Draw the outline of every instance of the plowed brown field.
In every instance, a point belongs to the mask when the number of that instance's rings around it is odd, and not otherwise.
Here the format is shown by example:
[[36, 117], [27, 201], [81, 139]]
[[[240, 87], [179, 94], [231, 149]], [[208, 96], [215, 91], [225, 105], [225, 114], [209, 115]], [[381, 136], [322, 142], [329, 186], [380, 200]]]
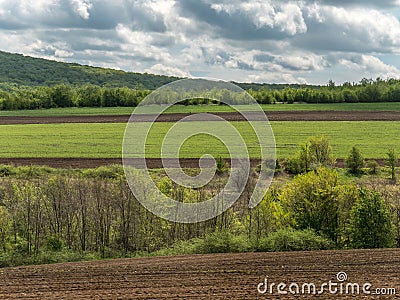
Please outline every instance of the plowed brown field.
[[[269, 111], [265, 113], [270, 121], [400, 121], [400, 112], [394, 111]], [[34, 117], [24, 117], [0, 116], [0, 125], [13, 124], [41, 124], [64, 123], [126, 123], [129, 119], [130, 115], [109, 115], [105, 116], [68, 116]], [[160, 115], [157, 120], [159, 122], [176, 122], [189, 115], [185, 113], [173, 113]], [[212, 113], [228, 121], [243, 121], [245, 120], [241, 114], [232, 112], [221, 112], [219, 113]], [[152, 121], [154, 115], [135, 115], [136, 120], [142, 122]], [[255, 121], [264, 119], [261, 114], [254, 112], [249, 112], [249, 118]], [[206, 120], [204, 114], [193, 120]]]
[[[299, 299], [394, 299], [399, 296], [384, 296], [372, 295], [380, 288], [395, 288], [398, 294], [400, 290], [400, 249], [386, 250], [330, 251], [308, 252], [268, 253], [224, 254], [126, 259], [73, 263], [0, 269], [0, 299], [6, 299]], [[361, 286], [368, 282], [372, 284], [371, 295], [361, 295], [329, 294], [326, 289], [322, 295], [283, 295], [279, 296], [276, 291], [262, 295], [257, 292], [257, 285], [267, 277], [269, 283], [296, 283], [301, 285], [305, 283], [314, 283], [318, 287], [323, 283], [331, 281], [339, 283], [336, 277], [337, 272], [346, 272], [348, 277], [344, 283], [357, 283]]]

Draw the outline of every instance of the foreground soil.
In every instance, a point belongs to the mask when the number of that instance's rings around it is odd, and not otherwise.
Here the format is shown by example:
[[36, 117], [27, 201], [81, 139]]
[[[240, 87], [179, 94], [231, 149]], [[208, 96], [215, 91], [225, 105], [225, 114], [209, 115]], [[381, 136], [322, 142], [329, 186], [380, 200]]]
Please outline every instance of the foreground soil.
[[[269, 111], [265, 113], [270, 121], [400, 121], [400, 112], [392, 111]], [[65, 123], [126, 123], [129, 119], [130, 115], [109, 115], [105, 116], [68, 116], [34, 117], [26, 117], [0, 116], [0, 125], [15, 124], [42, 124]], [[157, 122], [177, 122], [183, 118], [192, 115], [184, 113], [175, 113], [171, 114], [163, 114], [157, 118]], [[211, 113], [217, 115], [228, 121], [244, 121], [245, 119], [241, 114], [233, 112]], [[135, 115], [136, 121], [145, 122], [153, 121], [154, 115]], [[255, 121], [260, 120], [264, 120], [263, 115], [255, 112], [249, 112], [249, 119]], [[194, 119], [198, 121], [208, 120], [204, 114]]]
[[[400, 250], [360, 250], [358, 251], [335, 251], [272, 253], [224, 254], [128, 259], [22, 267], [0, 269], [0, 299], [7, 299], [296, 299], [300, 298], [305, 299], [394, 299], [399, 296], [379, 296], [375, 294], [377, 288], [395, 288], [398, 294], [400, 290]], [[275, 289], [272, 294], [258, 294], [257, 285], [268, 277], [268, 283], [296, 283], [300, 286], [304, 283], [314, 283], [318, 287], [330, 281], [339, 283], [336, 275], [340, 272], [345, 272], [349, 278], [343, 283], [358, 283], [361, 287], [366, 283], [372, 283], [371, 295], [345, 295], [324, 293], [320, 295], [284, 295], [280, 298]]]

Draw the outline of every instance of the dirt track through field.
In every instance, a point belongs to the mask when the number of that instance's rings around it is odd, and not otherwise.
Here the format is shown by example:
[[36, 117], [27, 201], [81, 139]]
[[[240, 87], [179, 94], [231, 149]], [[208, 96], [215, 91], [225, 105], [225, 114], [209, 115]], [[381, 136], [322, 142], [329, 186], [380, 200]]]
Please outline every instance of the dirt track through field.
[[[400, 121], [400, 112], [394, 111], [269, 111], [265, 113], [270, 121]], [[126, 123], [129, 119], [130, 115], [110, 115], [106, 116], [72, 116], [22, 117], [4, 116], [0, 117], [0, 125], [15, 124], [43, 124], [66, 123]], [[171, 114], [164, 114], [158, 117], [157, 122], [177, 122], [183, 118], [192, 115], [184, 113], [175, 113]], [[230, 112], [211, 113], [217, 115], [228, 121], [244, 121], [242, 114]], [[142, 122], [153, 121], [154, 115], [144, 115], [136, 115], [136, 120]], [[250, 120], [264, 120], [262, 114], [254, 112], [249, 112]], [[207, 120], [207, 117], [203, 114], [193, 120], [202, 121]]]
[[[33, 165], [42, 166], [46, 166], [54, 168], [70, 168], [74, 169], [95, 168], [102, 166], [105, 166], [113, 164], [122, 164], [122, 159], [116, 158], [0, 158], [0, 165], [28, 166]], [[137, 167], [152, 169], [159, 169], [163, 168], [163, 161], [159, 158], [146, 158], [146, 166], [139, 163], [135, 163], [136, 168]], [[199, 168], [199, 158], [180, 158], [180, 164], [182, 168]], [[336, 167], [343, 168], [345, 167], [344, 159], [336, 159]], [[250, 163], [253, 168], [261, 163], [259, 159], [250, 159]], [[375, 159], [380, 166], [384, 166], [386, 162], [384, 159]], [[225, 160], [229, 165], [230, 161]], [[211, 165], [212, 161], [211, 159], [209, 165]]]
[[372, 284], [370, 290], [373, 294], [380, 288], [393, 288], [400, 294], [400, 249], [388, 250], [327, 251], [313, 252], [223, 254], [110, 260], [78, 263], [69, 263], [50, 265], [0, 269], [0, 298], [5, 299], [299, 299], [381, 299], [395, 299], [395, 296], [359, 295], [345, 295], [345, 288], [341, 296], [339, 287], [337, 294], [329, 294], [327, 288], [322, 295], [309, 295], [305, 289], [306, 295], [284, 295], [280, 298], [275, 287], [272, 294], [259, 294], [256, 287], [268, 277], [268, 284], [295, 283], [301, 287], [303, 283], [314, 283], [319, 291], [321, 284], [330, 282], [339, 284], [337, 274], [344, 271], [347, 275], [347, 279], [344, 283], [355, 283], [362, 287], [366, 283]]

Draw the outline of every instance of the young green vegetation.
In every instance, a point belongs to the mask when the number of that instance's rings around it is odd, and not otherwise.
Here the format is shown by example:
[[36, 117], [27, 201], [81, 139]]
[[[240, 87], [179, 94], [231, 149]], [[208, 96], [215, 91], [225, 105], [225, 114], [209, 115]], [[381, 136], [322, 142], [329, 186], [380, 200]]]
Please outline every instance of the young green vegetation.
[[[0, 135], [0, 150], [3, 157], [84, 157], [117, 158], [121, 156], [121, 147], [125, 126], [121, 123], [89, 123], [87, 124], [49, 124], [17, 125], [2, 125]], [[306, 121], [284, 122], [271, 122], [277, 145], [277, 154], [279, 158], [286, 158], [296, 153], [298, 144], [302, 143], [310, 136], [326, 136], [332, 144], [332, 151], [335, 157], [342, 158], [347, 157], [350, 149], [355, 145], [361, 150], [365, 158], [386, 158], [387, 147], [396, 147], [395, 143], [400, 129], [400, 122], [373, 121], [369, 122], [356, 122], [352, 121], [340, 122], [314, 122]], [[198, 135], [188, 140], [183, 146], [180, 153], [181, 157], [201, 157], [205, 151], [217, 157], [229, 157], [226, 148], [220, 143], [210, 143], [210, 137], [205, 135]], [[174, 123], [154, 123], [148, 139], [147, 158], [160, 157], [160, 146], [165, 134]], [[231, 122], [240, 131], [246, 142], [251, 157], [258, 157], [258, 146], [256, 138], [248, 124], [244, 122]]]

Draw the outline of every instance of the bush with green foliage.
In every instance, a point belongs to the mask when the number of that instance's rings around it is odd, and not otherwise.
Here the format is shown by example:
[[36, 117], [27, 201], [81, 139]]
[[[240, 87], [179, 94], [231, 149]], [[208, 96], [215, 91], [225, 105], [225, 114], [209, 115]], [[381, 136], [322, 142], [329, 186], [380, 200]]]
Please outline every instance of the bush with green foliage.
[[83, 176], [89, 178], [110, 179], [114, 179], [119, 178], [124, 175], [124, 170], [122, 166], [123, 165], [112, 164], [114, 165], [103, 166], [93, 169], [86, 169], [82, 172]]
[[394, 246], [395, 242], [394, 233], [389, 211], [382, 198], [379, 193], [361, 189], [360, 192], [359, 198], [356, 202], [351, 211], [350, 226], [350, 235], [352, 248], [385, 248]]
[[228, 171], [229, 167], [227, 162], [221, 156], [217, 159], [216, 164], [216, 170], [217, 174], [221, 175]]
[[63, 243], [61, 239], [59, 237], [55, 236], [52, 236], [47, 239], [46, 246], [47, 250], [53, 251], [54, 252], [61, 251], [63, 247]]
[[354, 146], [351, 150], [348, 157], [346, 159], [346, 165], [350, 174], [357, 175], [363, 174], [362, 173], [362, 169], [364, 166], [364, 159], [360, 151], [357, 147]]
[[307, 156], [309, 160], [311, 168], [315, 170], [320, 167], [330, 167], [335, 164], [335, 160], [332, 153], [332, 149], [327, 138], [323, 136], [319, 137], [313, 137], [309, 138], [308, 143], [308, 147], [306, 147], [308, 154]]
[[6, 177], [11, 176], [16, 174], [16, 172], [15, 168], [9, 165], [0, 165], [0, 177]]
[[208, 234], [203, 238], [202, 243], [199, 247], [199, 253], [219, 253], [242, 252], [246, 252], [251, 250], [250, 243], [246, 235], [241, 234], [237, 235], [230, 232], [226, 230], [220, 231], [218, 230]]
[[379, 164], [374, 160], [368, 160], [366, 164], [366, 168], [367, 168], [369, 174], [372, 175], [376, 175], [380, 173]]
[[339, 219], [339, 209], [341, 198], [341, 185], [338, 178], [338, 174], [336, 170], [324, 168], [320, 168], [315, 172], [311, 172], [296, 176], [293, 181], [287, 184], [280, 193], [279, 198], [286, 211], [290, 214], [293, 225], [298, 230], [311, 229], [328, 237], [332, 240], [336, 241], [338, 233]]
[[293, 156], [286, 160], [285, 170], [292, 174], [299, 174], [313, 170], [315, 170], [322, 166], [327, 167], [331, 167], [335, 164], [335, 160], [332, 153], [332, 149], [327, 138], [322, 136], [323, 137], [313, 137], [309, 138], [305, 144], [299, 146], [298, 152]]
[[302, 230], [294, 230], [289, 228], [287, 229], [282, 229], [272, 233], [266, 238], [262, 239], [259, 244], [257, 250], [260, 251], [269, 251], [273, 252], [292, 251], [299, 251], [322, 250], [335, 249], [335, 243], [331, 240], [327, 238], [317, 235], [314, 231], [310, 229]]

